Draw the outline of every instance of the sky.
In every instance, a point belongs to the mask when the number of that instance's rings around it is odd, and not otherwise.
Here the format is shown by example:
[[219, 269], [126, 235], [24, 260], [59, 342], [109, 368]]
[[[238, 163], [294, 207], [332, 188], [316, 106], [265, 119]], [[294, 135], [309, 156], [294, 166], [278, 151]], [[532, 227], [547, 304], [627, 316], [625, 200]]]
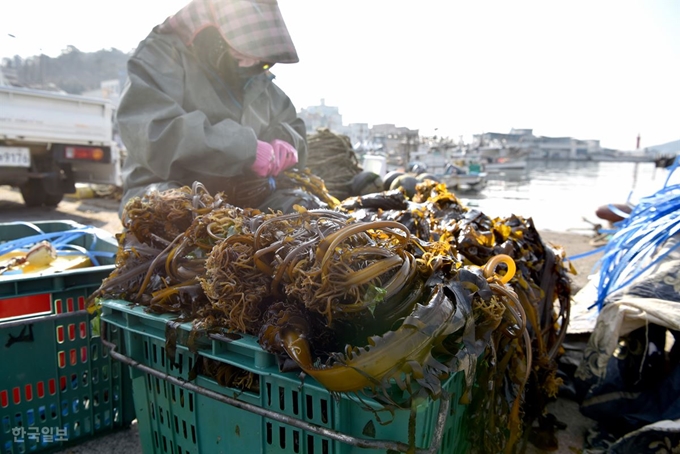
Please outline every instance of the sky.
[[[339, 108], [344, 123], [390, 124], [419, 130], [422, 135], [440, 135], [469, 141], [474, 133], [507, 132], [512, 128], [532, 128], [535, 135], [600, 140], [601, 146], [632, 151], [639, 133], [642, 148], [680, 139], [680, 2], [675, 0], [466, 1], [448, 0], [278, 0], [300, 58], [297, 64], [273, 66], [277, 84], [289, 95], [297, 109], [324, 103]], [[18, 55], [26, 57], [43, 53], [55, 58], [70, 44], [84, 52], [115, 48], [126, 52], [133, 50], [152, 28], [186, 4], [188, 0], [118, 0], [106, 3], [99, 0], [6, 1], [0, 21], [0, 57]]]

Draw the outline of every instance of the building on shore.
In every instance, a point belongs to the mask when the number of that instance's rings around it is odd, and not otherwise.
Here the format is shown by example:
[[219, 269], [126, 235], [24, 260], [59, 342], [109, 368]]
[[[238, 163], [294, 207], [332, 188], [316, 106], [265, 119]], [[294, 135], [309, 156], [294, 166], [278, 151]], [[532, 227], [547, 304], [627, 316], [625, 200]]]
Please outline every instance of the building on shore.
[[339, 108], [335, 106], [326, 106], [325, 99], [321, 99], [320, 105], [302, 108], [298, 114], [301, 119], [305, 122], [307, 133], [312, 134], [321, 128], [327, 128], [333, 132], [339, 134], [346, 134], [345, 128], [343, 124], [342, 116], [339, 111]]
[[305, 121], [307, 133], [314, 134], [319, 128], [327, 128], [334, 133], [348, 136], [353, 146], [354, 150], [360, 154], [367, 152], [379, 152], [396, 159], [408, 160], [408, 156], [411, 151], [417, 150], [419, 142], [419, 131], [397, 126], [393, 124], [380, 124], [369, 127], [368, 123], [356, 123], [344, 124], [338, 107], [326, 105], [325, 99], [321, 99], [320, 105], [303, 108], [297, 114]]
[[599, 140], [584, 140], [571, 137], [555, 137], [535, 136], [532, 129], [512, 129], [508, 134], [500, 133], [486, 133], [475, 135], [469, 149], [474, 150], [480, 150], [484, 153], [491, 153], [490, 150], [495, 150], [496, 154], [501, 156], [518, 155], [526, 159], [535, 160], [603, 161], [638, 162], [650, 162], [654, 160], [655, 156], [652, 149], [640, 149], [632, 151], [623, 151], [602, 147]]
[[357, 154], [379, 152], [403, 165], [409, 162], [411, 153], [419, 154], [430, 152], [442, 153], [447, 159], [460, 158], [475, 160], [487, 164], [499, 165], [508, 161], [515, 161], [541, 160], [598, 161], [634, 161], [639, 162], [654, 161], [654, 150], [639, 150], [626, 152], [602, 147], [599, 140], [568, 137], [550, 137], [534, 135], [533, 129], [511, 129], [508, 133], [488, 132], [473, 135], [471, 143], [467, 144], [447, 138], [421, 138], [418, 131], [392, 124], [378, 124], [371, 127], [366, 123], [343, 124], [343, 118], [338, 107], [326, 105], [325, 100], [321, 99], [320, 105], [300, 109], [299, 116], [305, 121], [308, 134], [313, 134], [320, 128], [327, 128], [334, 133], [348, 136]]
[[512, 150], [528, 159], [553, 160], [589, 160], [592, 155], [603, 151], [598, 140], [582, 140], [569, 137], [553, 137], [535, 136], [532, 129], [513, 129], [508, 133], [486, 133], [474, 135], [471, 148], [491, 148]]
[[409, 160], [410, 153], [418, 150], [420, 140], [419, 135], [419, 130], [414, 130], [404, 127], [398, 127], [393, 124], [379, 124], [372, 127], [370, 133], [370, 139], [372, 143], [381, 145], [381, 149], [384, 151], [388, 158], [392, 158], [400, 165], [406, 164]]

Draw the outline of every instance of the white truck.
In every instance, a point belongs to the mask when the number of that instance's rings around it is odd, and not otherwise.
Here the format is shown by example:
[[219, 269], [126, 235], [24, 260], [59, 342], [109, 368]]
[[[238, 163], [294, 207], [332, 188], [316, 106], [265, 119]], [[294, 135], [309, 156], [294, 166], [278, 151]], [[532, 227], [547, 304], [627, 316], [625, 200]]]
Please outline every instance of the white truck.
[[56, 206], [66, 194], [75, 192], [75, 183], [85, 183], [121, 186], [121, 153], [113, 137], [114, 107], [108, 100], [9, 86], [0, 86], [0, 185], [8, 185], [20, 188], [26, 206]]

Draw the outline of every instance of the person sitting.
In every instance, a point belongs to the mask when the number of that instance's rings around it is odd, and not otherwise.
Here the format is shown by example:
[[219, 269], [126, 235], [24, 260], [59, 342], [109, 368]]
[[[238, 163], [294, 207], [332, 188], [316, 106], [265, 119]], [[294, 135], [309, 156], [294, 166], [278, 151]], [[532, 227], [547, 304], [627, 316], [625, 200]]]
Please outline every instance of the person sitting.
[[307, 152], [306, 127], [288, 96], [273, 82], [274, 76], [268, 71], [275, 63], [296, 63], [299, 59], [276, 0], [194, 0], [154, 29], [139, 45], [127, 63], [128, 79], [117, 113], [121, 138], [128, 152], [122, 170], [124, 183], [120, 214], [128, 200], [154, 190], [163, 190], [202, 183], [209, 192], [215, 193], [246, 179], [267, 179], [295, 166], [304, 168]]

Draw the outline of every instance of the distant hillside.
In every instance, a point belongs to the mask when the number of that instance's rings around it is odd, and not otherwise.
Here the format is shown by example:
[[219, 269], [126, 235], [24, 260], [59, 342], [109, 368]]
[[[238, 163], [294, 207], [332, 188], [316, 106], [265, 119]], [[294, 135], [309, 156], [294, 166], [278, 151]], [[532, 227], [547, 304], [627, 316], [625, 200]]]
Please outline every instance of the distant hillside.
[[82, 52], [73, 46], [69, 46], [60, 56], [53, 58], [43, 55], [31, 57], [25, 59], [18, 56], [11, 58], [2, 58], [2, 71], [6, 80], [13, 85], [37, 88], [57, 88], [73, 94], [80, 94], [86, 91], [99, 88], [102, 81], [107, 80], [125, 78], [126, 70], [126, 65], [129, 55], [117, 49], [104, 50], [88, 53]]
[[659, 154], [676, 154], [680, 153], [680, 140], [673, 141], [663, 144], [647, 147], [646, 147], [648, 151], [652, 151]]

